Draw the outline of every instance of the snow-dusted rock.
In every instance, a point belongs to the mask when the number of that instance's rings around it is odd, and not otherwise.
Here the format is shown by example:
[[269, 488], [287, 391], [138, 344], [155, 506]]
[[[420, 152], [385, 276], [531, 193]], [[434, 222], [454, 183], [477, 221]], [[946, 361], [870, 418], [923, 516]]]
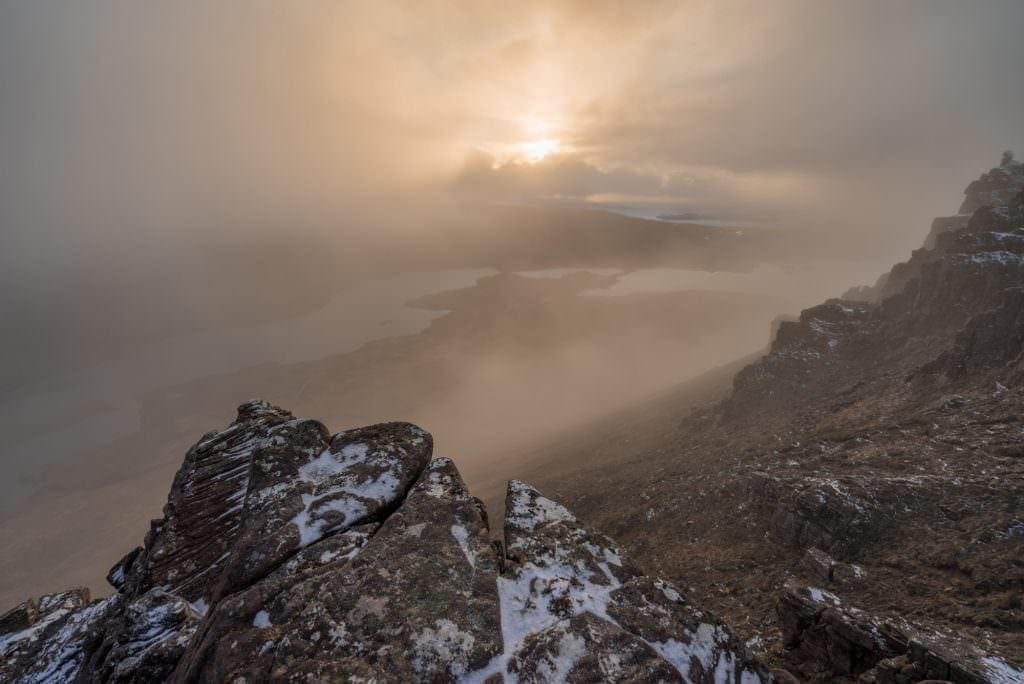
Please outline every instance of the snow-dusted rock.
[[154, 522], [144, 544], [113, 566], [108, 579], [118, 592], [105, 601], [89, 603], [88, 593], [72, 592], [27, 602], [1, 617], [2, 676], [13, 681], [225, 682], [365, 680], [498, 682], [629, 681], [759, 682], [768, 676], [723, 624], [686, 603], [672, 586], [641, 574], [609, 540], [584, 527], [570, 511], [520, 482], [510, 483], [503, 545], [491, 540], [484, 504], [469, 494], [451, 459], [431, 459], [432, 437], [409, 423], [387, 423], [330, 435], [321, 423], [294, 419], [290, 413], [261, 401], [240, 406], [237, 419], [225, 430], [208, 434], [189, 451], [174, 483], [162, 519]]
[[498, 556], [489, 541], [478, 501], [469, 495], [450, 459], [432, 460], [402, 504], [360, 548], [348, 551], [331, 546], [329, 538], [302, 551], [325, 560], [324, 565], [284, 577], [272, 577], [218, 604], [207, 632], [187, 656], [181, 679], [219, 681], [247, 677], [250, 681], [324, 679], [356, 674], [406, 681], [450, 680], [487, 664], [500, 649], [500, 630], [496, 591]]
[[955, 380], [972, 371], [990, 371], [1011, 363], [1007, 373], [1014, 381], [1024, 376], [1024, 335], [1021, 331], [1020, 293], [1024, 277], [1024, 164], [1010, 160], [984, 175], [967, 189], [969, 211], [955, 221], [942, 222], [942, 230], [932, 236], [930, 247], [915, 250], [908, 261], [896, 265], [872, 287], [851, 289], [845, 296], [854, 300], [831, 300], [803, 311], [797, 321], [780, 323], [768, 354], [740, 371], [734, 378], [734, 392], [725, 407], [732, 418], [767, 411], [792, 412], [794, 405], [827, 402], [841, 407], [844, 393], [885, 366], [899, 379], [910, 377]]
[[610, 540], [583, 527], [569, 511], [521, 482], [511, 481], [507, 492], [505, 530], [509, 564], [499, 581], [504, 645], [503, 660], [495, 670], [528, 681], [658, 681], [726, 682], [767, 681], [767, 673], [753, 662], [742, 643], [720, 622], [688, 605], [675, 588], [664, 582], [644, 576], [624, 558]]
[[807, 549], [799, 565], [800, 571], [811, 577], [816, 581], [831, 584], [854, 586], [863, 584], [867, 578], [867, 574], [859, 565], [837, 561], [823, 551], [813, 546]]
[[928, 680], [948, 681], [957, 684], [1006, 684], [1024, 681], [1024, 672], [1001, 659], [987, 654], [955, 635], [921, 630], [901, 620], [883, 620], [846, 604], [836, 595], [817, 587], [790, 585], [779, 600], [778, 611], [789, 662], [806, 676], [817, 681], [829, 681], [843, 677], [856, 677], [863, 683], [883, 682], [906, 684]]
[[647, 643], [614, 624], [585, 611], [569, 619], [557, 622], [541, 632], [532, 634], [514, 655], [509, 666], [515, 680], [522, 682], [600, 682], [609, 681], [632, 682], [651, 681], [682, 682], [679, 671], [663, 658]]
[[153, 521], [142, 550], [132, 552], [111, 571], [114, 586], [131, 595], [141, 595], [153, 588], [160, 587], [191, 602], [202, 600], [210, 603], [214, 589], [230, 558], [245, 519], [243, 509], [249, 488], [254, 457], [267, 442], [273, 428], [291, 419], [291, 413], [255, 400], [239, 407], [237, 419], [224, 430], [207, 434], [189, 450], [172, 486], [162, 519]]
[[90, 592], [83, 588], [35, 598], [31, 598], [0, 616], [0, 681], [6, 681], [13, 669], [12, 665], [37, 657], [40, 651], [49, 639], [58, 634], [73, 621], [74, 616], [87, 607], [90, 601]]
[[1012, 153], [1005, 153], [999, 166], [995, 167], [970, 184], [965, 191], [965, 198], [959, 210], [959, 214], [966, 214], [974, 211], [983, 206], [999, 206], [1006, 205], [1010, 199], [1024, 189], [1024, 162], [1014, 160]]
[[428, 435], [417, 427], [404, 423], [389, 423], [343, 432], [329, 439], [327, 430], [317, 421], [292, 421], [271, 427], [260, 449], [253, 456], [249, 485], [244, 500], [242, 525], [215, 598], [246, 586], [274, 569], [297, 552], [333, 534], [361, 524], [379, 521], [397, 506], [430, 458], [431, 443]]
[[183, 598], [155, 587], [133, 601], [126, 601], [112, 612], [105, 627], [105, 637], [89, 663], [89, 668], [105, 681], [125, 682], [166, 680], [173, 670], [198, 626], [202, 615]]
[[1004, 289], [996, 306], [972, 317], [956, 337], [954, 345], [935, 360], [922, 368], [921, 376], [937, 375], [946, 379], [955, 379], [970, 373], [991, 368], [1006, 368], [1006, 380], [1024, 379], [1024, 300], [1024, 286]]
[[842, 555], [868, 540], [876, 538], [891, 525], [890, 511], [872, 498], [869, 487], [860, 481], [845, 482], [808, 476], [788, 477], [777, 476], [762, 472], [755, 472], [750, 475], [749, 491], [754, 502], [764, 507], [767, 518], [767, 533], [775, 541], [781, 544], [803, 548], [816, 547], [831, 553]]
[[30, 600], [39, 609], [31, 624], [25, 629], [11, 633], [0, 633], [0, 681], [13, 681], [37, 683], [58, 683], [72, 680], [82, 669], [83, 665], [100, 640], [105, 621], [120, 600], [116, 597], [89, 604], [89, 590], [78, 589]]

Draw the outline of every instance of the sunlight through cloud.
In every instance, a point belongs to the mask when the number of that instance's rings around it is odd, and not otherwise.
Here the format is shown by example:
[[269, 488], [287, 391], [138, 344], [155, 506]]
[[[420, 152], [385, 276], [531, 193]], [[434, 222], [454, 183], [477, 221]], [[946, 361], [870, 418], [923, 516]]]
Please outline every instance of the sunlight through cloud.
[[527, 141], [520, 144], [522, 158], [531, 163], [538, 163], [544, 160], [548, 156], [558, 152], [560, 148], [558, 141], [554, 139], [537, 140]]

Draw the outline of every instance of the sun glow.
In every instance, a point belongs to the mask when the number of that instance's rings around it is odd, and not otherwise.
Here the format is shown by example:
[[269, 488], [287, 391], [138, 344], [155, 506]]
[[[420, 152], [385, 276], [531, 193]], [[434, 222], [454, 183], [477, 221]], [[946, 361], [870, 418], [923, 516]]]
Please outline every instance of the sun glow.
[[498, 169], [508, 165], [530, 166], [537, 165], [555, 156], [570, 153], [574, 150], [563, 141], [564, 126], [551, 120], [537, 117], [525, 117], [517, 119], [508, 119], [510, 136], [502, 140], [494, 139], [476, 144], [476, 148], [492, 157], [492, 168]]
[[527, 141], [520, 143], [521, 153], [522, 157], [527, 161], [534, 164], [540, 162], [550, 155], [558, 152], [560, 148], [559, 142], [554, 139], [542, 139], [538, 140]]

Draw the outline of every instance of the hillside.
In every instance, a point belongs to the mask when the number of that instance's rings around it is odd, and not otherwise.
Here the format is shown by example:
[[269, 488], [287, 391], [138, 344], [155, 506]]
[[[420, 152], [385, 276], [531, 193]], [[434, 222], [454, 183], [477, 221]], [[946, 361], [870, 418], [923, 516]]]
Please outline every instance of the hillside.
[[[624, 545], [645, 567], [677, 582], [732, 624], [764, 658], [810, 681], [919, 681], [927, 670], [919, 654], [908, 653], [906, 633], [929, 634], [928, 642], [948, 663], [984, 651], [1024, 664], [1021, 598], [1024, 587], [1024, 423], [1024, 165], [1009, 160], [969, 186], [963, 210], [952, 228], [941, 218], [929, 239], [935, 243], [894, 268], [874, 287], [850, 291], [857, 299], [833, 300], [804, 311], [797, 321], [783, 322], [767, 355], [737, 373], [731, 397], [702, 405], [682, 420], [685, 405], [651, 407], [648, 421], [637, 418], [595, 428], [546, 455], [553, 462], [581, 464], [567, 476], [546, 477], [540, 467], [526, 475]], [[871, 633], [823, 625], [821, 612], [797, 615], [801, 586], [827, 590], [873, 625], [892, 627], [883, 645], [854, 646], [839, 635]], [[1024, 675], [1009, 669], [1001, 680], [995, 669], [970, 676], [941, 670], [928, 676], [964, 681], [1021, 681]], [[903, 667], [904, 679], [891, 679]]]
[[392, 681], [474, 681], [917, 682], [929, 679], [971, 683], [1024, 681], [1024, 224], [1024, 165], [1009, 158], [969, 187], [960, 216], [936, 222], [928, 244], [874, 285], [805, 310], [797, 320], [781, 322], [768, 353], [736, 372], [731, 393], [717, 397], [718, 374], [539, 450], [523, 473], [540, 491], [516, 479], [507, 485], [502, 535], [491, 534], [486, 506], [467, 491], [452, 460], [432, 457], [433, 438], [415, 425], [390, 423], [330, 434], [325, 426], [257, 400], [243, 405], [231, 426], [205, 435], [187, 453], [163, 511], [141, 546], [112, 567], [113, 596], [92, 602], [86, 589], [33, 598], [0, 617], [0, 676], [16, 681], [328, 681], [340, 678]]

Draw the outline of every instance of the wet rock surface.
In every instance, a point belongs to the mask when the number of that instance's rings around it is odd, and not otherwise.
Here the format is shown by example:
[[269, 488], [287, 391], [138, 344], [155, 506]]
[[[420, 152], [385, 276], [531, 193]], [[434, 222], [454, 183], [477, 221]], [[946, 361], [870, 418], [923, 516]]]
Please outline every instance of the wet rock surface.
[[642, 575], [609, 540], [583, 526], [567, 509], [520, 482], [509, 483], [504, 545], [491, 540], [485, 507], [468, 491], [451, 459], [431, 459], [432, 437], [414, 425], [393, 422], [330, 435], [320, 422], [300, 420], [262, 401], [240, 406], [237, 418], [227, 429], [205, 435], [188, 453], [172, 487], [162, 520], [154, 521], [144, 544], [113, 566], [108, 579], [116, 591], [109, 599], [91, 602], [87, 591], [78, 590], [27, 601], [1, 617], [2, 680], [32, 682], [459, 681], [478, 682], [623, 681], [760, 682], [770, 677], [724, 623], [689, 604], [671, 584]]

